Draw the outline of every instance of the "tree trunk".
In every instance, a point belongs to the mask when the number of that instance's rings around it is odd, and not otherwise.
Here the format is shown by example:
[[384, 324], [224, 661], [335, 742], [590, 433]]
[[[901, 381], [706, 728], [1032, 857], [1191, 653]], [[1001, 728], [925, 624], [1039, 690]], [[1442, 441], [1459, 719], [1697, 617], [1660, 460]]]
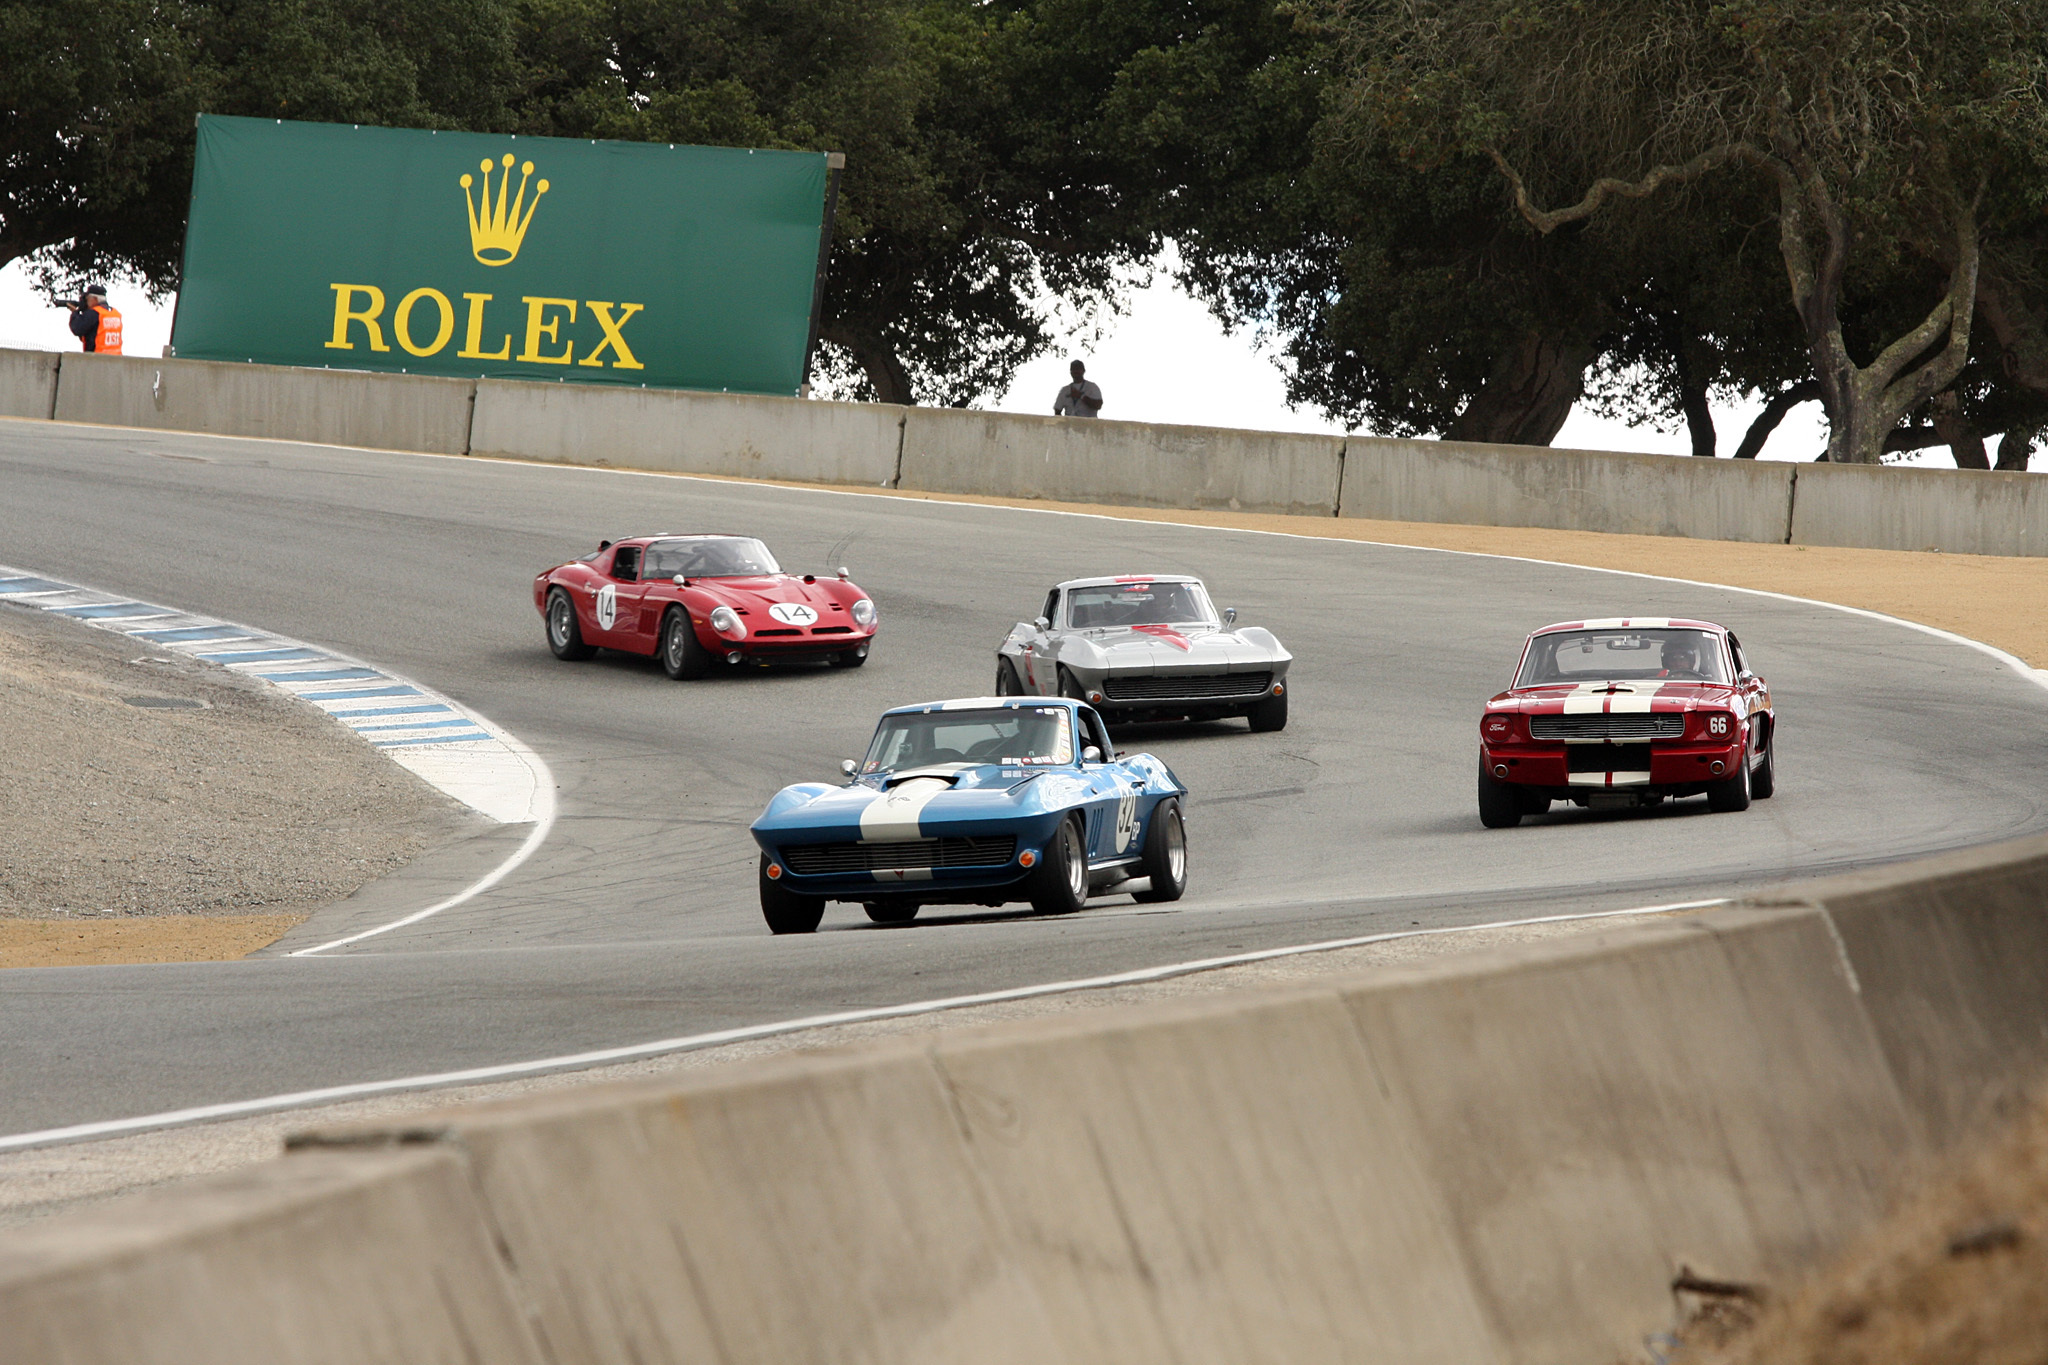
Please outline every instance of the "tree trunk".
[[2027, 307], [2020, 290], [2001, 279], [1985, 273], [1979, 279], [1975, 306], [2000, 350], [2001, 367], [2006, 377], [2018, 386], [2048, 396], [2048, 330], [2038, 312]]
[[1767, 440], [1791, 409], [1801, 403], [1821, 398], [1821, 388], [1816, 380], [1808, 379], [1797, 382], [1772, 397], [1747, 430], [1734, 455], [1735, 459], [1753, 459], [1757, 457]]
[[877, 334], [868, 330], [835, 326], [824, 329], [823, 338], [847, 348], [874, 387], [877, 402], [909, 406], [915, 403], [909, 376], [893, 346]]
[[1472, 398], [1446, 434], [1447, 439], [1506, 444], [1549, 446], [1583, 392], [1584, 374], [1594, 356], [1595, 348], [1531, 329], [1499, 356], [1481, 391]]
[[1929, 402], [1931, 424], [1942, 443], [1949, 445], [1957, 468], [1987, 470], [1991, 467], [1982, 434], [1974, 431], [1961, 411], [1960, 398], [1952, 388], [1935, 395]]
[[1682, 318], [1674, 313], [1663, 316], [1662, 323], [1666, 344], [1671, 356], [1681, 404], [1692, 446], [1691, 454], [1696, 457], [1714, 458], [1716, 454], [1717, 436], [1708, 399], [1708, 378], [1710, 370], [1699, 355], [1700, 345], [1685, 327]]
[[[1779, 187], [1781, 251], [1831, 426], [1827, 460], [1840, 463], [1879, 463], [1887, 437], [1907, 415], [1953, 383], [1967, 359], [1970, 330], [1978, 287], [1977, 197], [1954, 206], [1955, 255], [1946, 293], [1918, 325], [1891, 342], [1868, 366], [1857, 366], [1845, 344], [1839, 312], [1843, 283], [1854, 235], [1852, 226], [1810, 159], [1797, 146], [1782, 146], [1776, 156], [1756, 158], [1760, 168], [1775, 179]], [[1812, 251], [1818, 233], [1823, 249], [1817, 260]]]
[[2016, 428], [2006, 432], [1999, 442], [1996, 469], [2000, 471], [2025, 472], [2028, 467], [2036, 432]]

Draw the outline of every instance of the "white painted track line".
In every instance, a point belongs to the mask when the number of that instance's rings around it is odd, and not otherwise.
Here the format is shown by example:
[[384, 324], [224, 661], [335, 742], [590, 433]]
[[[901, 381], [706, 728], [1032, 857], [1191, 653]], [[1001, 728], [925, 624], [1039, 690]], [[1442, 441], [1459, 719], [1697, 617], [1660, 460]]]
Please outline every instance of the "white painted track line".
[[1581, 921], [1631, 917], [1704, 909], [1731, 903], [1725, 897], [1614, 910], [1553, 915], [1470, 925], [1396, 931], [1213, 957], [1088, 978], [798, 1018], [527, 1061], [324, 1088], [11, 1135], [0, 1136], [0, 1151], [95, 1139], [393, 1093], [496, 1081], [560, 1070], [578, 1069], [829, 1027], [924, 1015], [1067, 993], [1149, 983], [1223, 968], [1401, 940]]

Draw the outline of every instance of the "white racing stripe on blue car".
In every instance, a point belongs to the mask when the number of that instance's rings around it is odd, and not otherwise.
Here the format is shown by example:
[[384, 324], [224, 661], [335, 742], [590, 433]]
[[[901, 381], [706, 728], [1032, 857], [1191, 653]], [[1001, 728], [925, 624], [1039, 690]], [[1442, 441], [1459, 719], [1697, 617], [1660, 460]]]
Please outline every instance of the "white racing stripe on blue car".
[[37, 609], [129, 637], [161, 653], [184, 655], [258, 680], [318, 709], [442, 791], [500, 823], [527, 823], [550, 818], [553, 808], [553, 781], [541, 761], [510, 735], [452, 700], [413, 682], [323, 648], [261, 630], [106, 593], [0, 566], [0, 601]]
[[950, 788], [951, 782], [940, 778], [915, 778], [889, 788], [863, 809], [860, 820], [862, 841], [905, 841], [921, 838], [919, 820], [924, 807], [938, 794]]

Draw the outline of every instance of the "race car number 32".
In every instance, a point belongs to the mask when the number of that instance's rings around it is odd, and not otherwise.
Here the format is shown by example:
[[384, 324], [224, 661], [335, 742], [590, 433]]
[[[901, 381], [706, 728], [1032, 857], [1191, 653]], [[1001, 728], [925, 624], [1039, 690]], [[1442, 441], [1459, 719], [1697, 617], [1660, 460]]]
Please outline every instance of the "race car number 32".
[[1125, 792], [1119, 800], [1115, 835], [1117, 852], [1121, 853], [1129, 847], [1135, 837], [1137, 826], [1137, 791], [1133, 789]]

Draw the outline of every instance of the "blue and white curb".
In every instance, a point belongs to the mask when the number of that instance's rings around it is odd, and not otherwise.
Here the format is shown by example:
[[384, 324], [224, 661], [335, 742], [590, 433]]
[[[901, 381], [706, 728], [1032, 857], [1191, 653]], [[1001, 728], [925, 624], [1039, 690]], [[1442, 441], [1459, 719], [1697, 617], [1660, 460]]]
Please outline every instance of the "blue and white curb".
[[555, 787], [546, 765], [521, 742], [472, 710], [416, 682], [336, 652], [262, 630], [75, 585], [0, 565], [0, 601], [40, 610], [130, 638], [158, 652], [194, 658], [258, 680], [320, 710], [441, 791], [497, 822], [552, 824]]

